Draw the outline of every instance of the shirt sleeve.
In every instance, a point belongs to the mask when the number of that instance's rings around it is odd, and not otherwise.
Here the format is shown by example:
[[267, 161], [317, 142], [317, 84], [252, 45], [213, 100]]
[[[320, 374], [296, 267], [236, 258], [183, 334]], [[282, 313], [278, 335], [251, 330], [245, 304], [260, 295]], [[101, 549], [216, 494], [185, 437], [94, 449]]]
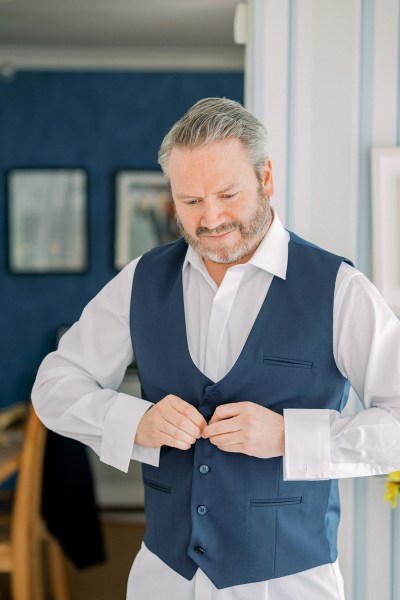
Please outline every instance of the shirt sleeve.
[[285, 480], [313, 480], [384, 474], [400, 469], [400, 322], [371, 282], [357, 270], [343, 263], [338, 274], [335, 291], [334, 314], [334, 357], [339, 370], [347, 378], [361, 402], [364, 410], [349, 416], [342, 416], [336, 411], [326, 409], [308, 410], [288, 409], [284, 411], [285, 425], [285, 443], [284, 474]]
[[132, 458], [158, 467], [159, 449], [142, 447], [133, 443], [137, 427], [142, 416], [153, 403], [116, 391], [121, 383], [127, 367], [133, 360], [129, 321], [130, 303], [133, 275], [139, 258], [124, 268], [113, 280], [109, 282], [85, 308], [79, 320], [63, 336], [56, 351], [49, 354], [40, 365], [32, 392], [32, 401], [37, 413], [48, 428], [62, 435], [81, 441], [93, 449], [102, 461], [126, 472]]

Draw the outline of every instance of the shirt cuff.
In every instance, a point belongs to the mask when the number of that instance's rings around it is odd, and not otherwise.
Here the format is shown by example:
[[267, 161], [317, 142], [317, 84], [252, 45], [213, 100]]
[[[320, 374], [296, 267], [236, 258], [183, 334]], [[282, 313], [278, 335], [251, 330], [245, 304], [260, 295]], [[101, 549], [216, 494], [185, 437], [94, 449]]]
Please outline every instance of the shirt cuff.
[[[105, 418], [103, 429], [100, 457], [101, 461], [125, 472], [128, 471], [130, 461], [134, 453], [134, 440], [139, 422], [146, 411], [152, 406], [151, 402], [123, 393], [116, 393], [114, 400], [111, 407], [108, 411]], [[154, 459], [156, 454], [149, 453]], [[158, 450], [145, 448], [145, 450]]]
[[283, 461], [283, 468], [284, 480], [321, 480], [330, 478], [330, 434], [329, 409], [284, 409], [285, 440], [285, 453]]
[[131, 459], [157, 467], [159, 466], [160, 452], [160, 448], [143, 447], [137, 444], [134, 444], [132, 452]]

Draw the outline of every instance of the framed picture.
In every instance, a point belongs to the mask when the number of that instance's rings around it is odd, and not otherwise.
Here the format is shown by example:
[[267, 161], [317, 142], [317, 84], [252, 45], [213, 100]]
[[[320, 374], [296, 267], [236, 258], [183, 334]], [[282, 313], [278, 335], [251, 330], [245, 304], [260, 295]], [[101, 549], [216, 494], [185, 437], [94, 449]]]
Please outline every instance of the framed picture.
[[121, 170], [116, 173], [115, 187], [116, 199], [114, 264], [117, 269], [121, 269], [132, 260], [158, 245], [177, 239], [179, 234], [174, 214], [174, 206], [169, 188], [161, 172], [143, 172]]
[[85, 271], [88, 265], [87, 198], [87, 177], [84, 169], [58, 169], [16, 168], [8, 171], [7, 178], [8, 208], [8, 259], [10, 271], [14, 273], [44, 274], [51, 273], [75, 273]]
[[372, 150], [373, 239], [373, 278], [374, 282], [394, 312], [400, 317], [400, 147], [377, 147]]

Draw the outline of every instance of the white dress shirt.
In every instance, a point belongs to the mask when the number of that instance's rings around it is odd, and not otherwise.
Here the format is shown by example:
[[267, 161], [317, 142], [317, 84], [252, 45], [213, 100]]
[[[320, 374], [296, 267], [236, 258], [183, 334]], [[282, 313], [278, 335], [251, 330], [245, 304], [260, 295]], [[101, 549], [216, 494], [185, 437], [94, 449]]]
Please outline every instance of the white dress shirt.
[[[311, 480], [387, 473], [400, 468], [400, 322], [390, 310], [374, 286], [356, 269], [342, 262], [336, 279], [333, 321], [333, 354], [339, 370], [350, 382], [366, 409], [353, 416], [343, 417], [328, 409], [288, 409], [284, 411], [285, 425], [284, 477], [288, 480]], [[40, 367], [32, 396], [38, 414], [49, 428], [85, 443], [98, 453], [101, 460], [126, 472], [131, 459], [158, 466], [159, 450], [144, 448], [133, 443], [138, 422], [151, 403], [116, 391], [133, 356], [129, 324], [130, 296], [137, 258], [121, 271], [85, 308], [80, 319], [62, 338], [58, 351], [47, 356]], [[193, 362], [211, 380], [218, 381], [232, 368], [242, 349], [274, 276], [286, 279], [289, 236], [276, 215], [266, 236], [249, 262], [229, 268], [219, 288], [211, 279], [200, 256], [190, 246], [183, 267], [183, 288], [188, 345]], [[129, 576], [128, 600], [209, 600], [288, 600], [295, 597], [310, 600], [342, 600], [343, 588], [337, 562], [278, 579], [217, 590], [200, 569], [189, 582], [170, 569], [143, 545]]]

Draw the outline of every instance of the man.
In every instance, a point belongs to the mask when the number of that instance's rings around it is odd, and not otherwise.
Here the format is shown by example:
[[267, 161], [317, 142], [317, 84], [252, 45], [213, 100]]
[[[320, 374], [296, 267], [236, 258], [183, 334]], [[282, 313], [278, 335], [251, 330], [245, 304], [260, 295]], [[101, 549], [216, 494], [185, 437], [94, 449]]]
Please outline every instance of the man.
[[[147, 528], [144, 543], [134, 562], [128, 581], [129, 600], [234, 600], [344, 599], [343, 586], [338, 566], [336, 542], [339, 508], [336, 477], [387, 473], [400, 467], [400, 324], [371, 283], [346, 261], [286, 232], [269, 203], [273, 188], [271, 164], [267, 154], [267, 134], [262, 124], [235, 102], [211, 97], [197, 103], [171, 129], [160, 147], [159, 162], [170, 184], [182, 239], [158, 248], [129, 264], [84, 310], [79, 322], [65, 335], [57, 352], [48, 356], [40, 368], [33, 392], [34, 406], [47, 426], [90, 445], [104, 461], [126, 471], [132, 458], [143, 462]], [[133, 355], [137, 361], [144, 399], [115, 392]], [[366, 408], [357, 415], [344, 418], [340, 416], [351, 383]]]

